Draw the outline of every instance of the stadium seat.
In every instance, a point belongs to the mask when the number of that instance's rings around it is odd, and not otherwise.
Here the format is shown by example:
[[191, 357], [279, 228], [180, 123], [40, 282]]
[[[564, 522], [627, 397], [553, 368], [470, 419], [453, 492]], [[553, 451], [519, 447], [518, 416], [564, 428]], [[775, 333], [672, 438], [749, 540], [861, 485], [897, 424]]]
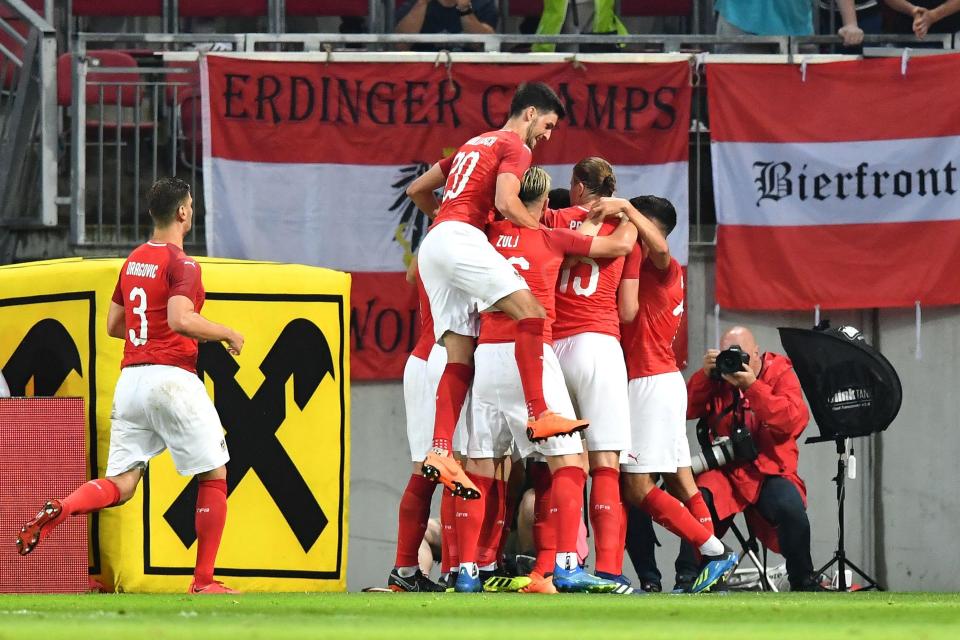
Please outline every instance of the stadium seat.
[[178, 5], [179, 17], [257, 17], [266, 16], [268, 12], [268, 0], [179, 0]]
[[178, 129], [178, 144], [180, 161], [187, 167], [191, 169], [202, 170], [202, 158], [203, 154], [202, 137], [202, 123], [201, 96], [199, 88], [186, 89], [178, 97], [179, 103], [177, 107]]
[[189, 94], [199, 92], [200, 79], [199, 62], [177, 62], [165, 62], [165, 68], [187, 69], [187, 71], [179, 73], [167, 73], [163, 75], [163, 82], [175, 84], [167, 84], [165, 88], [165, 99], [168, 104], [181, 103]]
[[367, 17], [370, 12], [370, 0], [285, 0], [286, 16], [332, 16], [355, 17]]
[[670, 16], [691, 16], [693, 9], [693, 0], [620, 0], [620, 17]]
[[[86, 104], [99, 104], [101, 88], [103, 93], [103, 101], [105, 105], [119, 105], [125, 107], [132, 107], [137, 105], [137, 92], [133, 83], [139, 82], [140, 78], [136, 62], [132, 56], [125, 52], [109, 50], [91, 50], [86, 53], [88, 58], [98, 60], [100, 67], [131, 68], [131, 72], [97, 72], [95, 67], [91, 66], [87, 75]], [[59, 106], [69, 106], [72, 101], [72, 54], [66, 53], [59, 57], [57, 67], [57, 98]], [[130, 84], [108, 84], [110, 83], [132, 83]]]
[[[14, 88], [17, 77], [18, 66], [4, 55], [0, 55], [0, 90], [9, 90]], [[23, 56], [23, 44], [5, 30], [0, 27], [0, 45], [19, 58]], [[26, 39], [29, 32], [29, 25], [21, 20], [3, 18], [6, 23]]]

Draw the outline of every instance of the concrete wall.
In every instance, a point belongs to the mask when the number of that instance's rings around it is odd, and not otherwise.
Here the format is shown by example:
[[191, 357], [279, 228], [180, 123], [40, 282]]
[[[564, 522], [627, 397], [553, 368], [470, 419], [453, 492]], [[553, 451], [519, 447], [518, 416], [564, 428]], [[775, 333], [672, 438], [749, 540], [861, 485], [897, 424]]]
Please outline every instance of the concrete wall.
[[[960, 556], [955, 550], [960, 534], [960, 496], [954, 471], [960, 455], [960, 394], [954, 388], [960, 372], [960, 312], [952, 308], [923, 310], [922, 361], [915, 358], [914, 310], [825, 312], [835, 326], [852, 323], [870, 339], [878, 328], [879, 347], [900, 374], [905, 399], [898, 418], [883, 435], [853, 440], [859, 477], [847, 483], [847, 550], [849, 558], [891, 590], [960, 591]], [[353, 452], [348, 586], [352, 590], [384, 582], [392, 564], [396, 534], [396, 508], [411, 468], [408, 462], [401, 384], [353, 383]], [[826, 564], [836, 547], [837, 523], [835, 477], [837, 457], [832, 444], [801, 445], [800, 471], [808, 487], [814, 565]], [[713, 253], [710, 249], [692, 251], [688, 278], [690, 373], [697, 368], [701, 353], [716, 342], [714, 323]], [[737, 313], [720, 310], [720, 330], [737, 323], [753, 328], [762, 349], [782, 352], [776, 327], [811, 327], [814, 313]], [[662, 544], [657, 555], [666, 588], [673, 585], [673, 561], [678, 545], [673, 535], [657, 528]], [[811, 423], [805, 435], [818, 435], [817, 427]]]

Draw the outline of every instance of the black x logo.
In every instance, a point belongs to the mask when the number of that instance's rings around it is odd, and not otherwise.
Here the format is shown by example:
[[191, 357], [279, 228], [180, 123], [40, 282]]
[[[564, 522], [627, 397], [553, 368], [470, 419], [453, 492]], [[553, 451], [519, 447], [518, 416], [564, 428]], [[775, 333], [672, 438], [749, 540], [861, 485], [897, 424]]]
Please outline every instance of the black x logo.
[[82, 365], [77, 347], [69, 332], [59, 321], [47, 318], [37, 323], [26, 334], [3, 368], [3, 373], [12, 396], [26, 396], [26, 386], [32, 377], [34, 381], [34, 396], [53, 396], [62, 385], [72, 370], [82, 375]]
[[[227, 466], [228, 496], [252, 467], [255, 471], [306, 553], [312, 547], [328, 523], [328, 519], [303, 478], [275, 434], [285, 419], [285, 384], [293, 376], [294, 401], [303, 410], [326, 375], [335, 377], [334, 364], [326, 337], [316, 325], [305, 319], [296, 319], [287, 324], [259, 367], [266, 378], [252, 398], [248, 397], [234, 377], [240, 366], [219, 342], [200, 344], [198, 372], [211, 378], [214, 384], [214, 403], [227, 433], [226, 439], [231, 457]], [[193, 478], [163, 516], [187, 548], [196, 540], [194, 523], [197, 483]]]

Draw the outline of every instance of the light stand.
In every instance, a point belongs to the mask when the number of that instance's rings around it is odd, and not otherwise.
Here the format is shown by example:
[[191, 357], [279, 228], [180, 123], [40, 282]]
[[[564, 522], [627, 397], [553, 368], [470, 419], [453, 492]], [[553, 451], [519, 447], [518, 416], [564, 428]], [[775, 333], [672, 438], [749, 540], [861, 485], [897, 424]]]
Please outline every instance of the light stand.
[[837, 475], [833, 479], [837, 486], [838, 518], [838, 545], [831, 560], [817, 571], [815, 575], [821, 575], [833, 565], [837, 564], [838, 591], [846, 592], [849, 586], [846, 582], [846, 567], [855, 572], [869, 584], [860, 590], [875, 589], [879, 591], [884, 590], [876, 581], [848, 559], [845, 548], [845, 519], [844, 515], [845, 493], [845, 482], [849, 470], [851, 479], [855, 478], [855, 460], [852, 446], [847, 453], [848, 439], [841, 437], [834, 438], [807, 438], [806, 443], [824, 442], [832, 439], [835, 443], [838, 456], [837, 469]]

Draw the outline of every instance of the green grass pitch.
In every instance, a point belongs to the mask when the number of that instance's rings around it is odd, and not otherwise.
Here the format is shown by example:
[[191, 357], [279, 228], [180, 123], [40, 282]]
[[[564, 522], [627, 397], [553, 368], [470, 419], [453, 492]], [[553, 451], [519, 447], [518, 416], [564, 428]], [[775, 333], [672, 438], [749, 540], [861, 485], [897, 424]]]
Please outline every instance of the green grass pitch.
[[238, 596], [104, 595], [59, 596], [0, 595], [0, 639], [81, 639], [140, 638], [147, 640], [202, 638], [230, 640], [345, 637], [352, 638], [436, 638], [497, 640], [510, 637], [530, 639], [588, 638], [701, 639], [823, 640], [828, 638], [919, 640], [960, 638], [960, 594], [861, 593], [857, 594], [706, 594], [698, 596], [527, 595], [513, 594], [247, 594]]

